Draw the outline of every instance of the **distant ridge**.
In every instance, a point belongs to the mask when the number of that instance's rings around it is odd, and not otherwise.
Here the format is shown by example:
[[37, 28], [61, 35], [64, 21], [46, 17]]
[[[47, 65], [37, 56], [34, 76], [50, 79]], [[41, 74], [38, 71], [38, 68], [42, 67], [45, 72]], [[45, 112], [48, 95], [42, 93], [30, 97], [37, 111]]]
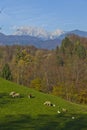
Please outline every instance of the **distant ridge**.
[[5, 35], [2, 33], [0, 33], [0, 45], [32, 45], [38, 48], [49, 49], [53, 49], [58, 45], [60, 45], [61, 41], [61, 40], [57, 38], [55, 39], [51, 39], [45, 40], [37, 37], [26, 35]]
[[82, 37], [87, 37], [87, 32], [85, 31], [81, 31], [77, 29], [75, 30], [69, 32], [67, 32], [71, 34], [75, 34]]
[[62, 40], [67, 36], [73, 34], [83, 37], [87, 37], [87, 33], [86, 31], [82, 31], [75, 29], [77, 30], [73, 30], [68, 32], [64, 32], [60, 35], [53, 38], [50, 38], [50, 37], [47, 39], [43, 37], [43, 38], [37, 36], [35, 37], [36, 36], [24, 35], [6, 35], [2, 33], [0, 33], [0, 45], [12, 45], [16, 44], [23, 45], [32, 45], [38, 48], [48, 49], [52, 49], [56, 48], [56, 46], [60, 45]]

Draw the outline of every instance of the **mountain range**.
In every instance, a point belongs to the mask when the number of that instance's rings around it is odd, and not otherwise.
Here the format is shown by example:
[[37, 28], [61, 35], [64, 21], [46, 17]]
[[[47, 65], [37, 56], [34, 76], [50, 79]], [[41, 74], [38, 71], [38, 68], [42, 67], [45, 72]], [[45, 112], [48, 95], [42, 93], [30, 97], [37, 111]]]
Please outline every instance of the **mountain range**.
[[35, 36], [35, 33], [32, 32], [30, 36], [30, 33], [22, 33], [22, 32], [18, 34], [19, 31], [13, 35], [6, 35], [2, 33], [0, 33], [0, 45], [12, 45], [16, 44], [23, 45], [32, 45], [38, 48], [50, 49], [54, 49], [55, 47], [60, 45], [62, 40], [68, 35], [74, 34], [82, 37], [87, 37], [87, 32], [85, 31], [75, 30], [67, 32], [62, 31], [58, 30], [57, 30], [53, 33], [49, 33], [49, 34], [44, 32], [43, 34], [41, 30], [41, 34], [40, 31], [37, 36], [37, 31]]

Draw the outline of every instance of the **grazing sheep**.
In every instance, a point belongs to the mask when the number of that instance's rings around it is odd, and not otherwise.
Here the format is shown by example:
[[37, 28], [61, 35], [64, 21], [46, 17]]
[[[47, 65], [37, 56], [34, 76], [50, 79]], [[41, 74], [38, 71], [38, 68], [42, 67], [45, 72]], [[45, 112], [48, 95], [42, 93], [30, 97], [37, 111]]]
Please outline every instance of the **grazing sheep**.
[[75, 119], [75, 117], [72, 117], [72, 119]]
[[53, 104], [53, 108], [54, 107], [57, 105]]
[[57, 113], [60, 114], [61, 113], [58, 109]]
[[28, 96], [28, 98], [32, 98], [33, 97], [30, 93]]
[[52, 106], [52, 103], [50, 101], [46, 101], [44, 104], [44, 105], [51, 106]]
[[20, 94], [18, 93], [16, 93], [12, 95], [13, 98], [18, 97], [20, 97]]
[[62, 112], [66, 112], [68, 111], [64, 108], [62, 108]]
[[12, 96], [16, 93], [13, 91], [12, 92], [11, 91], [9, 95]]

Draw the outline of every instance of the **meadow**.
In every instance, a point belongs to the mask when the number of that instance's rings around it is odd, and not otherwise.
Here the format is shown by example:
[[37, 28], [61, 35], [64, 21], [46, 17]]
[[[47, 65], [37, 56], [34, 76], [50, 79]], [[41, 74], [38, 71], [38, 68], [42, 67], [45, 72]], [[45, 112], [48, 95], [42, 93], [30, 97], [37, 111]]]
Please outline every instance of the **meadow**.
[[[73, 103], [60, 98], [49, 94], [45, 94], [23, 86], [7, 81], [1, 78], [0, 79], [0, 130], [87, 130], [87, 105], [82, 105]], [[20, 93], [20, 98], [13, 98], [8, 94], [12, 91], [16, 91], [14, 92]], [[54, 105], [55, 103], [55, 107], [51, 106], [48, 106], [44, 105], [45, 100], [46, 101], [51, 101]], [[30, 94], [34, 95], [33, 96], [33, 98], [29, 99], [28, 96]], [[62, 108], [64, 108], [68, 111], [66, 112], [62, 112]], [[60, 113], [57, 112], [60, 111]]]

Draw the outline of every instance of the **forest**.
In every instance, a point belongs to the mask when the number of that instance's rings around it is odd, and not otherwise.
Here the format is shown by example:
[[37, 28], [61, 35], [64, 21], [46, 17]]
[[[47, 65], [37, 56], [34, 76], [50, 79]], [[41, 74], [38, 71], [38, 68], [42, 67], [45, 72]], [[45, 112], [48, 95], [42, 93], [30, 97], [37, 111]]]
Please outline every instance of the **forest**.
[[69, 101], [73, 102], [86, 104], [87, 102], [87, 38], [80, 37], [75, 35], [71, 35], [64, 38], [60, 46], [58, 46], [54, 49], [53, 50], [39, 49], [33, 46], [14, 45], [10, 46], [6, 45], [5, 46], [1, 45], [0, 48], [0, 75], [1, 77], [16, 83], [19, 84], [32, 88], [45, 93], [50, 93], [57, 96], [61, 97]]

